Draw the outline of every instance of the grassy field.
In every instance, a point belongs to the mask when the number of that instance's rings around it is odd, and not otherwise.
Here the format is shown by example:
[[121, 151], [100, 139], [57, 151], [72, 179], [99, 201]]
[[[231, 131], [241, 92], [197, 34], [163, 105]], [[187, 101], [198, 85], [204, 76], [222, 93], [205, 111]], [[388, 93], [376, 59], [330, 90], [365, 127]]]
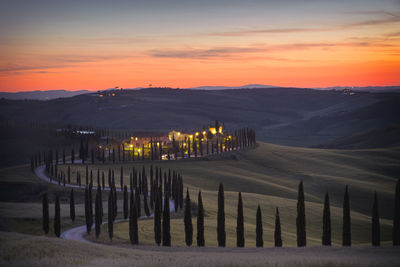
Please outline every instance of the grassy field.
[[[365, 245], [370, 243], [370, 219], [373, 191], [378, 191], [381, 216], [382, 239], [386, 244], [391, 238], [391, 216], [393, 209], [393, 198], [395, 182], [395, 174], [400, 172], [400, 148], [360, 150], [329, 150], [289, 147], [260, 143], [258, 147], [244, 152], [235, 152], [218, 159], [153, 163], [165, 170], [173, 168], [183, 174], [185, 187], [190, 189], [192, 201], [197, 202], [197, 193], [201, 188], [206, 212], [205, 224], [206, 230], [206, 241], [208, 246], [216, 246], [217, 187], [221, 181], [225, 187], [225, 197], [228, 246], [235, 246], [236, 234], [237, 191], [243, 191], [246, 246], [255, 246], [255, 217], [257, 205], [261, 205], [263, 213], [264, 231], [266, 246], [272, 246], [275, 208], [280, 208], [284, 245], [294, 246], [296, 239], [295, 226], [297, 187], [300, 180], [304, 180], [306, 203], [308, 244], [318, 246], [321, 242], [323, 197], [325, 192], [329, 191], [332, 205], [332, 232], [333, 244], [341, 244], [342, 210], [341, 208], [345, 184], [349, 185], [352, 214], [352, 232], [353, 243], [357, 245]], [[184, 246], [183, 222], [182, 218], [172, 219], [171, 229], [173, 245]], [[140, 221], [140, 237], [142, 244], [154, 244], [153, 221]], [[107, 173], [109, 168], [113, 168], [118, 185], [121, 165], [96, 165], [91, 167], [96, 178], [98, 168]], [[116, 236], [127, 239], [128, 235], [127, 222], [115, 225]], [[142, 169], [142, 162], [133, 164], [124, 164], [124, 183], [128, 184], [129, 172], [133, 166]], [[84, 174], [85, 166], [75, 165], [72, 172], [74, 177], [77, 170]], [[151, 163], [145, 163], [147, 169]]]
[[251, 266], [394, 266], [398, 265], [400, 254], [399, 248], [373, 248], [369, 247], [361, 248], [324, 247], [292, 248], [267, 248], [263, 249], [247, 248], [189, 248], [171, 247], [171, 248], [148, 246], [129, 247], [129, 248], [99, 245], [89, 245], [78, 242], [40, 236], [35, 236], [5, 232], [0, 232], [0, 266], [7, 266], [141, 266], [247, 266], [251, 263]]

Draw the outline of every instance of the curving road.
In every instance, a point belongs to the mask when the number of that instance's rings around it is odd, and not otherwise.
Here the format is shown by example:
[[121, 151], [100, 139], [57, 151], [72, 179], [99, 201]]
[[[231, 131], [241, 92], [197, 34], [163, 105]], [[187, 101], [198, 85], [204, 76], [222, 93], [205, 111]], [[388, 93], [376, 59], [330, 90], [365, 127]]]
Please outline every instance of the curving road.
[[[60, 237], [64, 239], [73, 240], [86, 243], [95, 243], [91, 241], [84, 238], [84, 234], [86, 233], [86, 225], [81, 225], [83, 226], [78, 226], [67, 230], [62, 233]], [[57, 184], [58, 186], [58, 181], [53, 180], [49, 178], [45, 172], [45, 166], [43, 165], [38, 167], [37, 167], [34, 172], [41, 179], [45, 181], [50, 183]], [[176, 211], [175, 210], [174, 201], [170, 200], [170, 212]], [[77, 185], [69, 184], [65, 184], [65, 187], [76, 188], [83, 188]], [[153, 213], [149, 216], [142, 216], [138, 219], [150, 218], [153, 217]], [[114, 223], [122, 222], [127, 220], [123, 219], [119, 219], [114, 221]], [[109, 222], [107, 221], [103, 221], [102, 224], [106, 224]], [[103, 189], [105, 190], [109, 190], [111, 189], [107, 187]], [[121, 191], [121, 189], [117, 189], [117, 191]], [[92, 228], [96, 227], [94, 226], [94, 224]], [[96, 187], [92, 188], [96, 189]], [[130, 191], [130, 189], [127, 190]]]

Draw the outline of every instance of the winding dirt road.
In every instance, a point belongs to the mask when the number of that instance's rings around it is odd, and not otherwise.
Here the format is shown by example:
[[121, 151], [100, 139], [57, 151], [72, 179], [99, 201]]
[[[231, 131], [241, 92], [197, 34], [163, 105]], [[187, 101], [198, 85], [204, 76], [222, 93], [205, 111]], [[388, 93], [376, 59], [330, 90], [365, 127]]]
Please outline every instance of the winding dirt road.
[[[95, 243], [91, 241], [84, 238], [84, 234], [86, 233], [86, 225], [81, 225], [83, 226], [78, 226], [67, 230], [63, 232], [62, 231], [61, 238], [71, 240], [73, 240], [86, 243]], [[57, 184], [58, 186], [58, 181], [53, 180], [49, 178], [45, 172], [45, 166], [43, 165], [38, 167], [35, 170], [35, 174], [41, 179], [45, 181], [50, 183]], [[174, 201], [170, 201], [170, 211], [171, 213], [175, 211]], [[80, 187], [77, 185], [69, 184], [65, 184], [65, 187], [76, 188], [83, 188], [82, 186]], [[153, 213], [149, 216], [142, 216], [138, 219], [150, 218], [153, 217]], [[114, 221], [114, 223], [120, 223], [118, 222], [128, 221], [124, 219], [119, 219]], [[109, 222], [107, 221], [103, 221], [102, 224], [106, 224]], [[109, 189], [111, 188], [107, 187], [103, 189], [106, 190], [111, 190]], [[121, 189], [117, 189], [117, 191], [121, 191]], [[92, 188], [96, 189], [96, 187]], [[130, 191], [129, 188], [128, 191]], [[93, 227], [94, 229], [94, 224]]]

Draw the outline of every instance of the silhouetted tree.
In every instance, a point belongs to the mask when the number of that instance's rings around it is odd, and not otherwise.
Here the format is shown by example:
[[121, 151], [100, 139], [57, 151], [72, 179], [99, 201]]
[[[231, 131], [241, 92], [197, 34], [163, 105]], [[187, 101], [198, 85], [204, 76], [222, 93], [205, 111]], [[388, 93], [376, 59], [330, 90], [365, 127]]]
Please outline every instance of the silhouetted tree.
[[47, 194], [46, 192], [43, 196], [42, 202], [43, 218], [43, 229], [46, 235], [49, 231], [49, 206]]
[[111, 189], [110, 191], [108, 201], [108, 232], [110, 240], [112, 240], [113, 236], [113, 202], [113, 194]]
[[161, 201], [162, 201], [159, 196], [159, 194], [158, 193], [155, 197], [156, 199], [154, 211], [154, 227], [155, 241], [157, 245], [160, 245], [161, 243]]
[[73, 189], [71, 189], [70, 198], [70, 217], [72, 221], [73, 223], [75, 219], [75, 206], [74, 197], [74, 193]]
[[101, 206], [101, 202], [100, 193], [101, 192], [97, 191], [95, 201], [95, 234], [97, 239], [100, 234], [102, 221]]
[[306, 246], [306, 229], [305, 212], [304, 195], [303, 182], [301, 181], [298, 188], [298, 192], [297, 213], [296, 223], [297, 229], [297, 246], [299, 247]]
[[380, 231], [379, 212], [377, 195], [376, 190], [374, 194], [374, 199], [372, 213], [372, 245], [375, 246], [380, 246]]
[[276, 213], [275, 224], [274, 237], [275, 247], [282, 247], [281, 229], [281, 225], [280, 221], [279, 210], [277, 206], [276, 209]]
[[123, 207], [124, 215], [124, 219], [127, 219], [128, 217], [128, 192], [126, 184], [124, 187], [123, 196]]
[[163, 241], [162, 239], [163, 246], [171, 246], [170, 224], [170, 211], [168, 194], [166, 194], [164, 198], [164, 202], [163, 219], [162, 226], [163, 226], [162, 231]]
[[148, 217], [152, 214], [150, 214], [150, 210], [148, 205], [147, 196], [148, 194], [147, 193], [143, 195], [144, 210], [147, 217]]
[[197, 221], [197, 246], [201, 247], [205, 246], [204, 231], [204, 210], [203, 206], [202, 199], [201, 191], [199, 191], [198, 196], [198, 202]]
[[185, 230], [185, 241], [187, 246], [191, 246], [192, 245], [193, 237], [193, 229], [191, 213], [191, 202], [188, 189], [187, 188], [187, 192], [185, 202], [184, 220]]
[[331, 225], [330, 208], [329, 197], [328, 193], [326, 193], [325, 198], [323, 214], [323, 230], [322, 241], [322, 245], [329, 246], [331, 245]]
[[238, 202], [237, 215], [237, 225], [236, 229], [237, 237], [237, 247], [243, 247], [245, 246], [244, 229], [244, 223], [243, 208], [243, 204], [242, 199], [241, 192], [239, 192]]
[[263, 229], [262, 218], [262, 214], [261, 209], [259, 204], [258, 206], [256, 216], [256, 247], [263, 247]]
[[85, 189], [85, 213], [86, 229], [88, 234], [90, 234], [91, 229], [91, 225], [92, 225], [90, 220], [90, 209], [89, 205], [90, 205], [89, 197], [89, 193], [88, 186], [86, 186]]
[[135, 193], [136, 199], [137, 212], [139, 219], [141, 216], [141, 200], [140, 193], [138, 192]]
[[344, 197], [343, 208], [343, 224], [342, 241], [342, 245], [345, 246], [351, 246], [351, 226], [350, 207], [348, 190], [348, 186], [346, 185]]
[[61, 231], [61, 224], [60, 211], [60, 207], [59, 196], [56, 196], [55, 205], [55, 209], [54, 226], [54, 231], [56, 236], [59, 237], [60, 237]]
[[137, 206], [136, 201], [132, 198], [131, 206], [130, 208], [131, 210], [129, 220], [129, 232], [130, 240], [133, 245], [137, 245], [139, 244], [138, 239], [138, 219]]
[[392, 234], [393, 246], [400, 246], [400, 180], [399, 178], [396, 185], [395, 198], [394, 210], [393, 223], [393, 229]]
[[74, 164], [75, 157], [75, 153], [73, 148], [72, 147], [71, 154], [71, 163]]
[[224, 192], [223, 185], [221, 182], [219, 186], [218, 197], [218, 213], [217, 226], [218, 246], [223, 247], [225, 247], [226, 243], [225, 221], [224, 202]]

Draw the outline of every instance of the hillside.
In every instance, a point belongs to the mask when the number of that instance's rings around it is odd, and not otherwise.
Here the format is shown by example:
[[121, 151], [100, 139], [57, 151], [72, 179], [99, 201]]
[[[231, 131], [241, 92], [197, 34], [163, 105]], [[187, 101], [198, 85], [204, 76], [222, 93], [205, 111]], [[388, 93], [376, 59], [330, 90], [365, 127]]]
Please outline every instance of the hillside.
[[320, 148], [350, 149], [373, 148], [379, 148], [395, 146], [400, 146], [400, 125], [392, 125], [386, 127], [364, 132], [341, 138], [322, 144], [314, 146]]
[[[400, 93], [370, 93], [360, 92], [353, 96], [344, 95], [338, 91], [323, 91], [307, 89], [287, 88], [218, 90], [176, 90], [155, 88], [135, 91], [110, 91], [102, 97], [95, 93], [45, 101], [26, 101], [0, 100], [0, 119], [21, 123], [32, 121], [63, 124], [69, 123], [115, 129], [158, 131], [164, 132], [174, 129], [188, 130], [198, 128], [216, 120], [223, 121], [229, 129], [247, 126], [256, 130], [258, 139], [277, 144], [301, 146], [312, 146], [357, 133], [400, 122]], [[114, 96], [109, 95], [114, 92]]]

